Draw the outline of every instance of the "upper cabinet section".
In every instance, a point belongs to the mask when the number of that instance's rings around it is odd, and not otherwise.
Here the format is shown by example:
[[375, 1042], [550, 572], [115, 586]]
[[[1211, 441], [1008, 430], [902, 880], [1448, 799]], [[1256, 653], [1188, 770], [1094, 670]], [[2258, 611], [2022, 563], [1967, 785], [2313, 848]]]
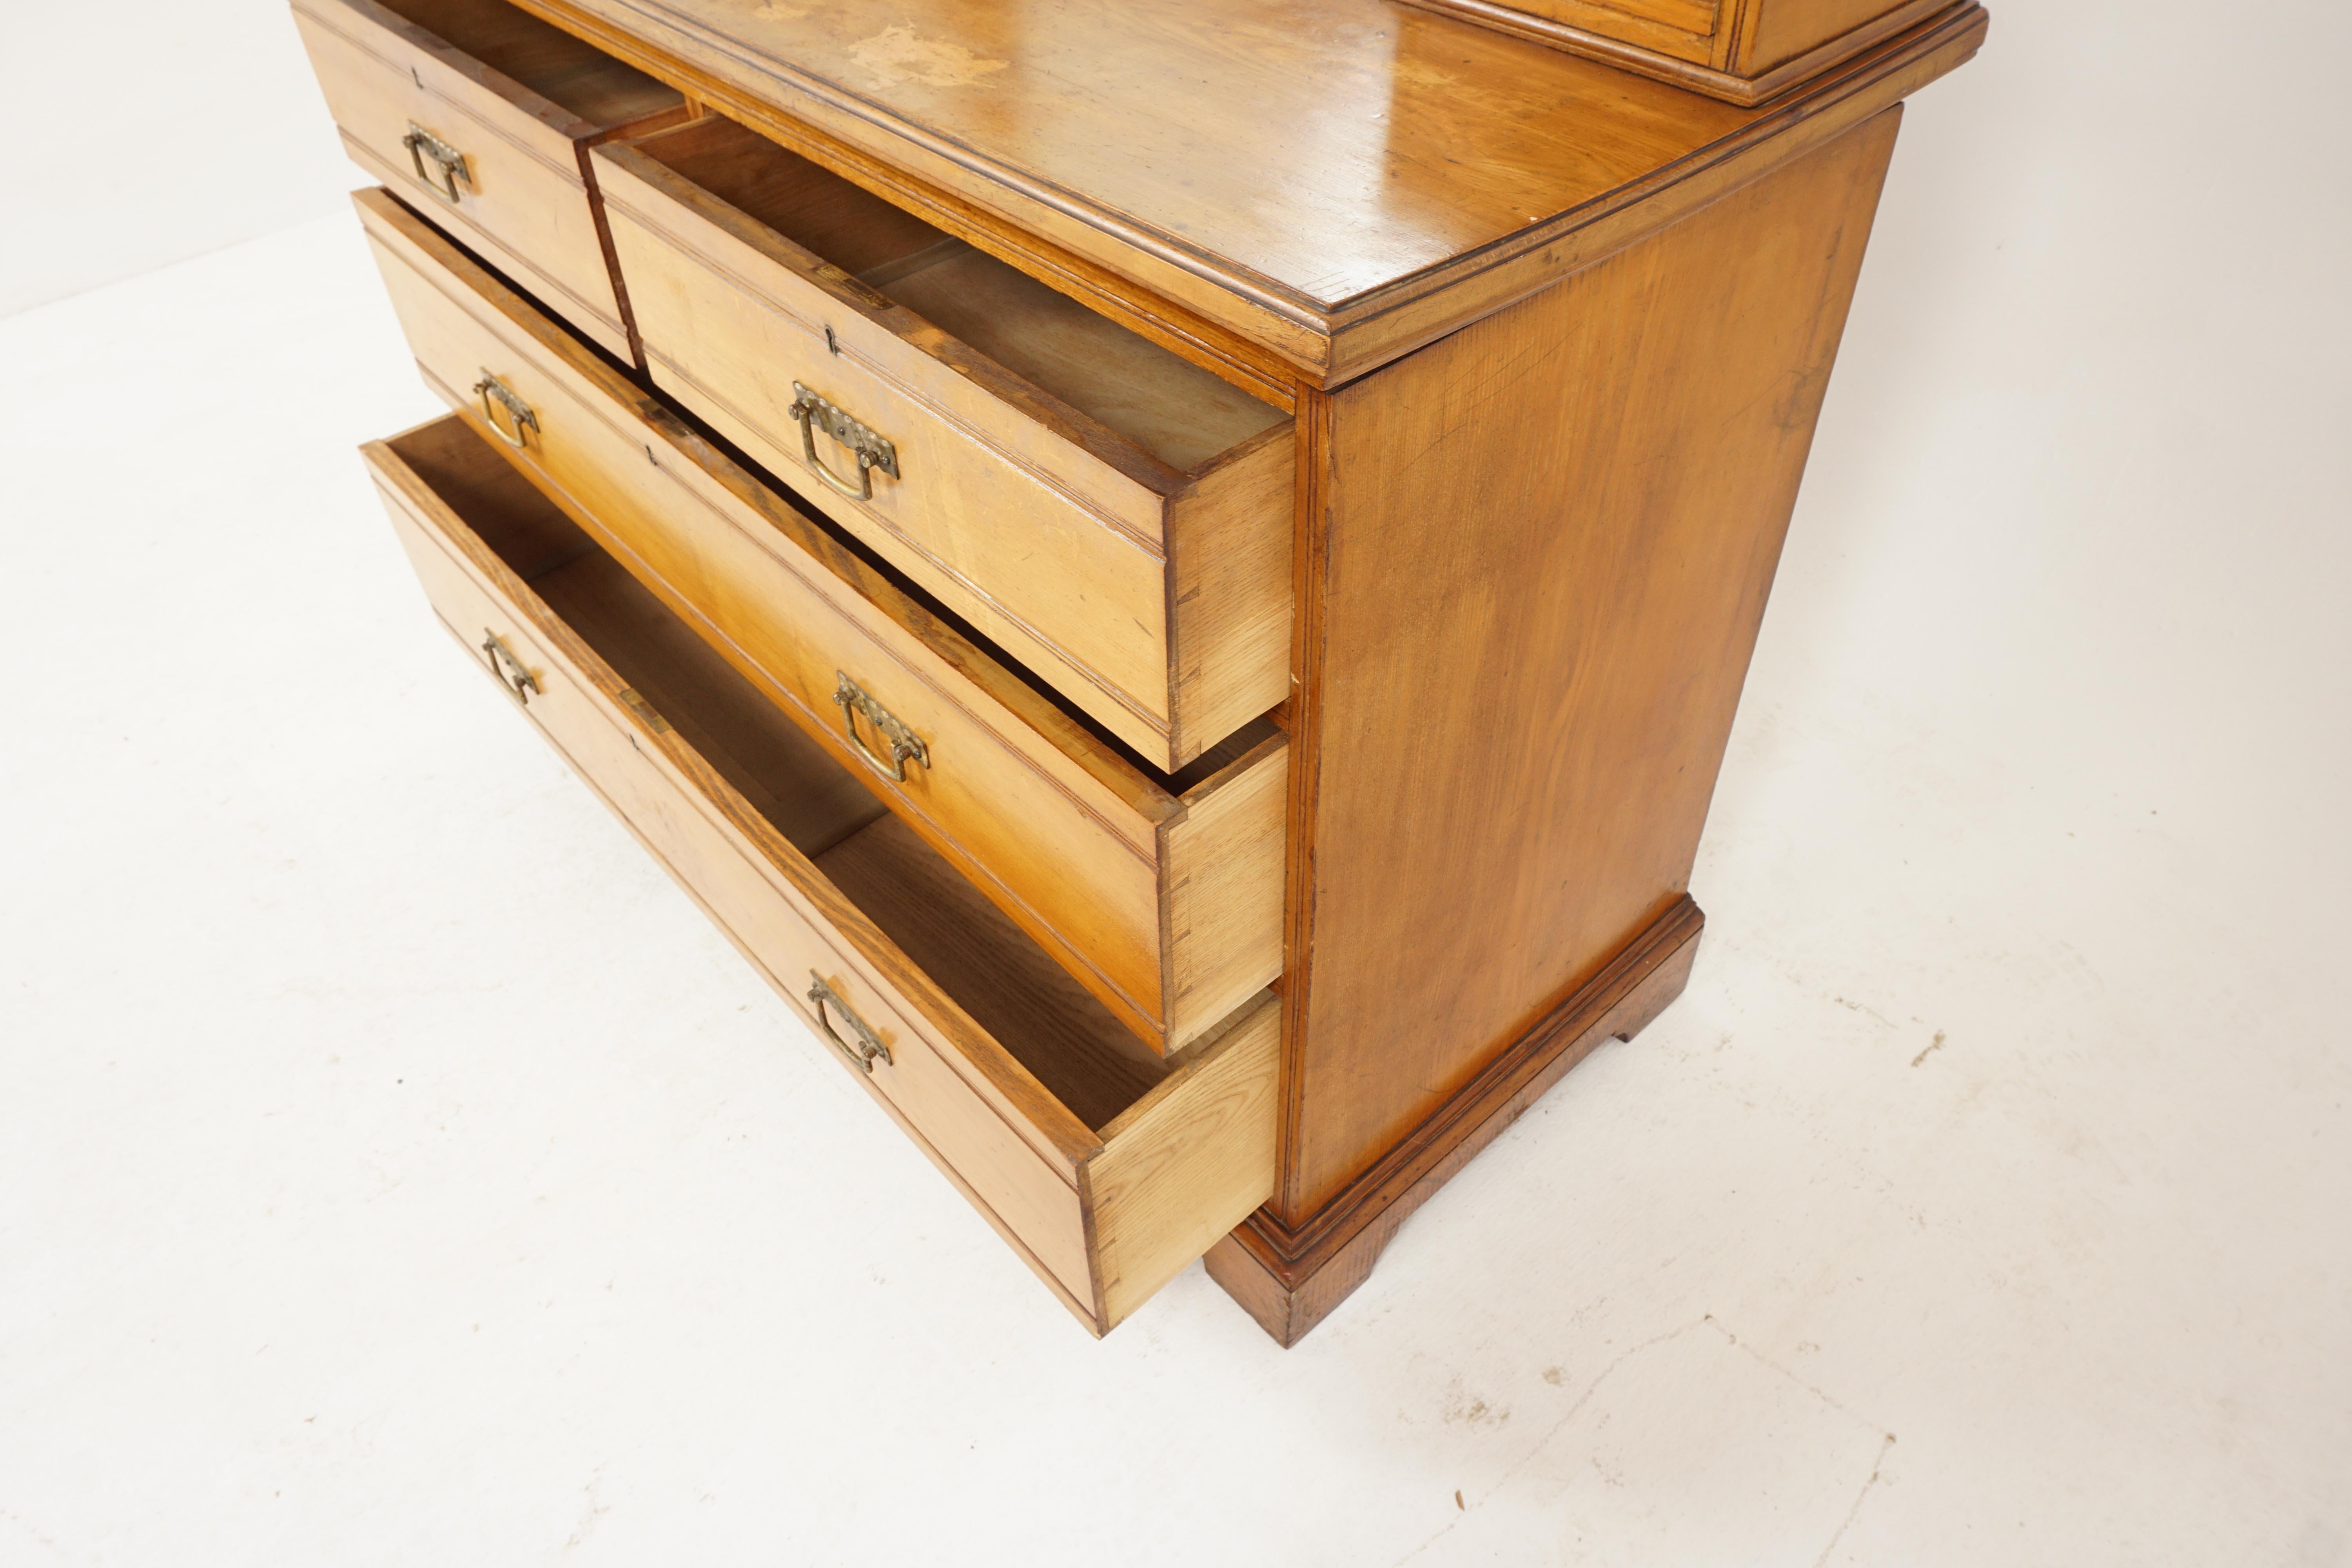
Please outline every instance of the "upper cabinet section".
[[1165, 342], [1229, 333], [1309, 384], [1334, 385], [1523, 296], [1872, 114], [1968, 58], [1984, 33], [1984, 12], [1964, 0], [1759, 110], [1748, 110], [1496, 31], [1383, 0], [911, 0], [886, 7], [790, 0], [526, 0], [530, 7], [685, 87], [701, 100], [1100, 309], [1102, 294], [1139, 296], [1169, 319], [1131, 324]]
[[1954, 0], [1402, 0], [1407, 4], [1606, 62], [1746, 107], [1761, 103], [1896, 35], [1953, 8]]
[[614, 135], [647, 132], [688, 118], [682, 93], [501, 0], [294, 0], [293, 15], [349, 155], [370, 174], [447, 224], [462, 239], [537, 295], [597, 344], [625, 362], [636, 359], [625, 299], [608, 264], [585, 149]]

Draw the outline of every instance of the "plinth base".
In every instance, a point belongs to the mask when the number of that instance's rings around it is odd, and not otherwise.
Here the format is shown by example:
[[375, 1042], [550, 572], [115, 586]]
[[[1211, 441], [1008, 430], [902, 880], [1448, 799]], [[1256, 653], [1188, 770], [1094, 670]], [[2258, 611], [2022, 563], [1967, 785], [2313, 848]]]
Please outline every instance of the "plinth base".
[[1585, 1056], [1607, 1038], [1631, 1039], [1682, 992], [1695, 958], [1705, 916], [1685, 895], [1585, 985], [1507, 1047], [1443, 1107], [1296, 1230], [1263, 1207], [1211, 1249], [1203, 1261], [1210, 1275], [1285, 1348], [1297, 1343], [1365, 1280], [1384, 1247], [1411, 1215]]

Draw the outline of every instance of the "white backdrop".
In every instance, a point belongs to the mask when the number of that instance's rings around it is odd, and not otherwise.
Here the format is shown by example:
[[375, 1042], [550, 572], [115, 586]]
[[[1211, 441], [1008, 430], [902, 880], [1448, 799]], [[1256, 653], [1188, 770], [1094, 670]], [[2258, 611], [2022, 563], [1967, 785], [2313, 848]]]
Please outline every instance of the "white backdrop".
[[0, 244], [0, 317], [332, 213], [353, 181], [284, 6], [245, 0], [190, 5], [184, 0], [113, 0], [102, 6], [37, 0], [0, 0], [0, 100], [11, 105], [18, 149], [0, 172], [8, 216], [6, 242]]
[[1195, 1268], [1105, 1343], [1088, 1342], [430, 626], [349, 448], [431, 414], [339, 195], [353, 184], [276, 5], [82, 7], [13, 3], [2, 72], [37, 155], [0, 159], [0, 650], [9, 668], [0, 806], [0, 1563], [2352, 1563], [2352, 1055], [2345, 1049], [2345, 780], [2352, 769], [2347, 191], [2340, 6], [2269, 5], [2252, 45], [2181, 0], [1999, 5], [1986, 54], [1913, 102], [1694, 884], [1711, 922], [1692, 988], [1640, 1041], [1601, 1051], [1406, 1227], [1367, 1287], [1297, 1350], [1281, 1353]]

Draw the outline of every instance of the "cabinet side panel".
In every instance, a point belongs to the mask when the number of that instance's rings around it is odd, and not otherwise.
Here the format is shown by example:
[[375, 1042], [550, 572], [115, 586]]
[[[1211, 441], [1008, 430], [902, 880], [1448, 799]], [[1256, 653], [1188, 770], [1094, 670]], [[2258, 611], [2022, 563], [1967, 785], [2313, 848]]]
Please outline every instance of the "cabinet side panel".
[[1895, 109], [1636, 246], [1334, 395], [1330, 407], [1328, 521], [1311, 755], [1294, 756], [1309, 813], [1291, 958], [1300, 1028], [1290, 1047], [1288, 1141], [1276, 1215], [1294, 1226], [1414, 1127], [1684, 892], [1899, 122]]

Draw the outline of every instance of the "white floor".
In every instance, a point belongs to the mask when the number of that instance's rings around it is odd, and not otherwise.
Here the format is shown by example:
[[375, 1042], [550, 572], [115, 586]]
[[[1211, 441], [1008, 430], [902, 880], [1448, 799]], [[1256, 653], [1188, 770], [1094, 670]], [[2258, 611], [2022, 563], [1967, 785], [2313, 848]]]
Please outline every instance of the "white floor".
[[1407, 1226], [1367, 1287], [1296, 1351], [1280, 1352], [1196, 1268], [1104, 1343], [1087, 1339], [430, 625], [350, 448], [430, 414], [351, 222], [338, 215], [0, 320], [0, 1564], [947, 1563], [2352, 1564], [2352, 1054], [2345, 1049], [2346, 776], [2352, 764], [2347, 191], [2336, 70], [2352, 38], [2339, 8], [2289, 5], [2284, 60], [2200, 45], [2186, 5], [2051, 5], [2002, 7], [1985, 58], [1915, 104], [1695, 881], [1711, 925], [1691, 990], [1637, 1043], [1603, 1049]]

